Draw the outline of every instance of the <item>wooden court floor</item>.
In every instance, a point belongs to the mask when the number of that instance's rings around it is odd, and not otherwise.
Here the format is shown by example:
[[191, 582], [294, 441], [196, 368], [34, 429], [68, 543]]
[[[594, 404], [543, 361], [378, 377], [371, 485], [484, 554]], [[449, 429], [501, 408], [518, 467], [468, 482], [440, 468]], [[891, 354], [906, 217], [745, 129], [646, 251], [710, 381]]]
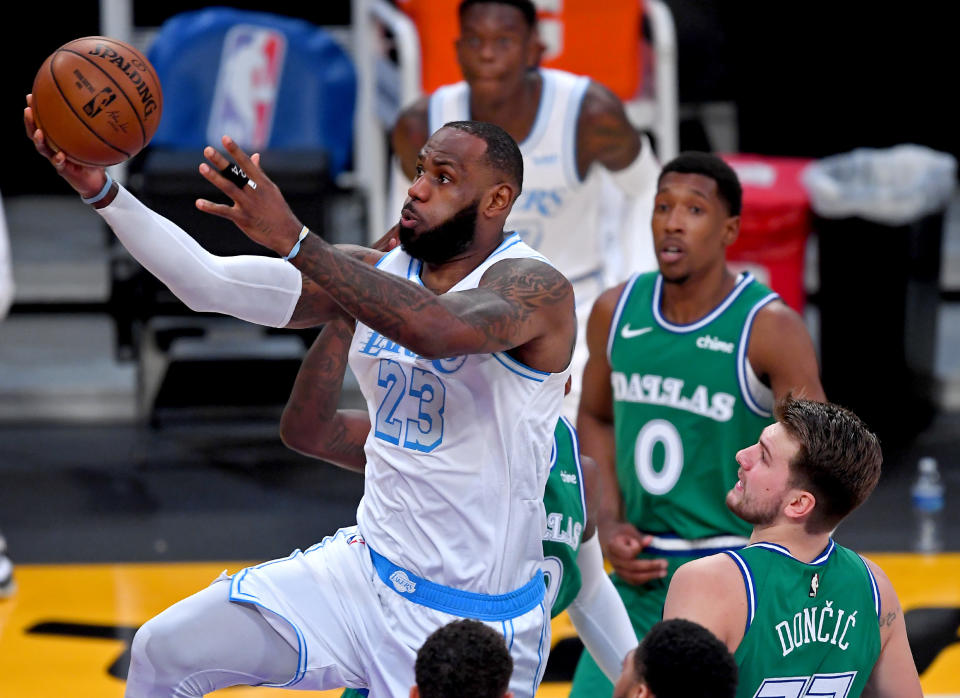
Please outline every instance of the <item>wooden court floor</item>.
[[[17, 566], [18, 592], [11, 598], [0, 602], [0, 698], [119, 698], [123, 693], [129, 639], [140, 624], [177, 600], [208, 584], [223, 569], [233, 572], [250, 563], [232, 562], [116, 564], [26, 565]], [[960, 552], [932, 556], [867, 553], [888, 573], [904, 606], [926, 696], [960, 696]], [[214, 695], [254, 698], [296, 694], [289, 690], [239, 687], [220, 691]], [[569, 683], [545, 683], [537, 695], [549, 698], [566, 697]], [[554, 642], [570, 637], [574, 630], [564, 614], [554, 621]], [[338, 696], [339, 690], [310, 695]]]

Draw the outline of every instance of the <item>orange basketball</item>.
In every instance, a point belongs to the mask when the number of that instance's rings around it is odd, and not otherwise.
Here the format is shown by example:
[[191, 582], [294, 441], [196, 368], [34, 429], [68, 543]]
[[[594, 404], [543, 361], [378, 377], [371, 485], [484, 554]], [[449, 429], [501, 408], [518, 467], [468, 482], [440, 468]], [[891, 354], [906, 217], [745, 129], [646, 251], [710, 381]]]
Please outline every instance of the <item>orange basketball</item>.
[[44, 61], [34, 80], [33, 89], [33, 113], [37, 126], [43, 130], [47, 143], [55, 150], [62, 151], [71, 160], [83, 165], [108, 166], [128, 160], [145, 147], [156, 132], [162, 113], [162, 90], [155, 71], [143, 54], [128, 44], [108, 37], [92, 36], [74, 40], [60, 47]]

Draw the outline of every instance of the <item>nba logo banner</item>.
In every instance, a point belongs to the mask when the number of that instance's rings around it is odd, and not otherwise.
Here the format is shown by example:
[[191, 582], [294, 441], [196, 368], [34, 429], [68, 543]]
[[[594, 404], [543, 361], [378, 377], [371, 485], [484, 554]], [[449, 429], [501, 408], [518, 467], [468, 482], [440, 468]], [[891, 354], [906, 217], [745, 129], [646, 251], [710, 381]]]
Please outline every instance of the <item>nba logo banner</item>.
[[248, 25], [238, 25], [231, 28], [225, 37], [213, 103], [207, 128], [208, 143], [219, 143], [222, 135], [228, 134], [245, 149], [258, 150], [268, 146], [276, 106], [286, 50], [286, 38], [284, 34], [274, 30]]

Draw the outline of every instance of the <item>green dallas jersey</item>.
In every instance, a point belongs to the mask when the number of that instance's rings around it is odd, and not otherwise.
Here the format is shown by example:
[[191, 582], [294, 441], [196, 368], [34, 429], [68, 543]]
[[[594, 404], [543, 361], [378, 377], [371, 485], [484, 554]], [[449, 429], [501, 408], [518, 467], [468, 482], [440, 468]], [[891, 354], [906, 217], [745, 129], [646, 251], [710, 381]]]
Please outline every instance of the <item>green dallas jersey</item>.
[[[547, 522], [547, 529], [543, 539], [544, 569], [547, 586], [545, 600], [551, 607], [551, 617], [556, 617], [575, 599], [580, 590], [582, 581], [577, 561], [577, 555], [586, 521], [586, 502], [578, 439], [574, 426], [562, 415], [555, 429], [555, 440], [552, 453], [551, 466], [544, 497]], [[340, 698], [362, 698], [367, 692], [354, 689], [345, 689]]]
[[740, 274], [732, 291], [716, 308], [695, 323], [674, 326], [661, 313], [662, 276], [657, 272], [635, 275], [627, 281], [613, 316], [607, 347], [613, 396], [617, 472], [626, 521], [659, 538], [646, 552], [654, 555], [677, 554], [690, 548], [668, 546], [672, 538], [688, 540], [713, 538], [712, 551], [742, 545], [751, 528], [726, 508], [725, 495], [737, 479], [736, 451], [757, 442], [762, 429], [771, 423], [772, 393], [758, 381], [746, 358], [752, 322], [759, 309], [779, 297], [747, 274]]
[[544, 570], [547, 584], [546, 601], [551, 607], [551, 617], [557, 616], [575, 599], [580, 590], [582, 582], [581, 575], [577, 562], [577, 555], [586, 521], [586, 502], [578, 439], [574, 427], [565, 417], [561, 417], [555, 429], [555, 439], [551, 468], [545, 490], [544, 501], [547, 523], [547, 529], [543, 539]]
[[761, 698], [767, 696], [795, 697], [820, 696], [834, 698], [857, 698], [861, 693], [879, 656], [881, 642], [878, 621], [881, 609], [878, 587], [872, 573], [858, 554], [831, 541], [824, 552], [812, 563], [804, 563], [791, 556], [787, 548], [769, 543], [757, 543], [740, 550], [726, 552], [737, 564], [743, 576], [748, 599], [748, 616], [745, 634], [734, 655], [739, 668], [737, 698]]

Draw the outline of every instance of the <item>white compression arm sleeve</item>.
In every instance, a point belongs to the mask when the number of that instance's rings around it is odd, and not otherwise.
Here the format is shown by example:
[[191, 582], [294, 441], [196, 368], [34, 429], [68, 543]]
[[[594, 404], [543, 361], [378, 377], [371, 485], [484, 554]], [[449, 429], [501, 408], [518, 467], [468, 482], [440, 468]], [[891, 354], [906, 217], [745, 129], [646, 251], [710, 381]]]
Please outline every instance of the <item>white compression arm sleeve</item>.
[[147, 207], [121, 186], [115, 200], [98, 212], [132, 256], [161, 281], [188, 307], [199, 312], [217, 312], [261, 325], [281, 328], [289, 322], [301, 293], [302, 279], [300, 272], [292, 265], [280, 259], [254, 255], [223, 257], [210, 254], [177, 225]]
[[628, 652], [639, 644], [624, 605], [612, 582], [605, 572], [598, 535], [594, 534], [591, 538], [581, 543], [577, 558], [582, 581], [581, 589], [567, 611], [583, 643], [606, 676], [615, 684], [621, 672], [623, 661]]

